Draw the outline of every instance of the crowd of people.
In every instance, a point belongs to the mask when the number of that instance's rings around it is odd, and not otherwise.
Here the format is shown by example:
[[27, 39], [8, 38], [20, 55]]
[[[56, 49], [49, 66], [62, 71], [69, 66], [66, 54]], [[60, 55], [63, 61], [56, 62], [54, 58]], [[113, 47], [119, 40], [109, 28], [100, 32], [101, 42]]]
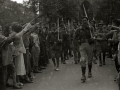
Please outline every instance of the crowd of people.
[[[25, 24], [27, 25], [22, 25], [16, 22], [15, 22], [10, 25], [5, 27], [5, 30], [2, 30], [2, 26], [0, 26], [0, 58], [0, 86], [1, 90], [6, 90], [6, 86], [9, 87], [13, 87], [13, 89], [22, 89], [24, 85], [24, 83], [33, 83], [33, 79], [35, 78], [35, 73], [42, 73], [42, 70], [47, 68], [47, 66], [50, 62], [48, 61], [52, 60], [53, 61], [54, 69], [55, 71], [59, 71], [60, 63], [65, 64], [67, 63], [66, 60], [72, 57], [74, 57], [74, 63], [76, 64], [80, 63], [81, 67], [82, 75], [81, 81], [84, 82], [86, 81], [86, 65], [88, 65], [88, 78], [92, 78], [92, 63], [98, 64], [97, 63], [96, 61], [98, 58], [99, 62], [99, 66], [106, 65], [105, 58], [108, 57], [115, 61], [115, 65], [118, 72], [119, 72], [119, 63], [120, 56], [119, 58], [120, 50], [119, 51], [120, 46], [119, 41], [120, 37], [119, 32], [120, 28], [119, 27], [120, 23], [117, 19], [112, 22], [112, 25], [108, 25], [102, 22], [98, 23], [96, 23], [93, 19], [89, 24], [88, 18], [83, 16], [81, 24], [75, 21], [73, 23], [73, 27], [71, 30], [68, 25], [63, 22], [65, 21], [61, 21], [59, 28], [59, 30], [55, 23], [52, 23], [49, 28], [46, 26], [42, 27], [39, 23], [32, 25], [29, 23]], [[13, 86], [8, 83], [9, 78], [12, 78], [13, 82]]]

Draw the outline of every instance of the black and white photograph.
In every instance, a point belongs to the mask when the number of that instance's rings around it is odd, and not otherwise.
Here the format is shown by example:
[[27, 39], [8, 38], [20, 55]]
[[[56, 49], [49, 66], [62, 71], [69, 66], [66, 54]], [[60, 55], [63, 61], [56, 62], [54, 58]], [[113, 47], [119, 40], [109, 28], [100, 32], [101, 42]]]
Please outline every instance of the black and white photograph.
[[120, 0], [0, 0], [0, 90], [120, 90]]

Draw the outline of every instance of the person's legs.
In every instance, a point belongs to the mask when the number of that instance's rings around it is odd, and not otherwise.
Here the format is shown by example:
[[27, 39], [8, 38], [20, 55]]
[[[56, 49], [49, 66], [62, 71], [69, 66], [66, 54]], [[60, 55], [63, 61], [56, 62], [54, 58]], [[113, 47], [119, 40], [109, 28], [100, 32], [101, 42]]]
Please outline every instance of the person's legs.
[[86, 79], [86, 74], [85, 76], [86, 72], [86, 62], [88, 59], [87, 52], [86, 52], [84, 44], [82, 45], [81, 43], [80, 50], [80, 56], [81, 54], [80, 62], [82, 73], [81, 81], [82, 79], [83, 83]]
[[74, 59], [76, 65], [77, 63], [77, 53], [74, 49]]
[[66, 64], [67, 54], [67, 49], [65, 47], [64, 51], [64, 55], [63, 64]]
[[81, 58], [80, 52], [78, 52], [78, 62], [80, 62], [80, 56]]
[[6, 79], [7, 71], [7, 67], [5, 66], [3, 67], [2, 65], [0, 68], [0, 89], [2, 90], [6, 90]]
[[103, 52], [103, 65], [107, 64], [105, 62], [106, 52]]
[[59, 49], [58, 52], [57, 50], [55, 54], [56, 62], [56, 70], [59, 71], [59, 60], [61, 53], [61, 51]]
[[57, 56], [56, 61], [56, 70], [59, 70], [59, 58]]
[[89, 64], [88, 65], [88, 77], [91, 78], [92, 76], [92, 71], [91, 73], [92, 69], [92, 63], [91, 63]]
[[22, 87], [18, 85], [17, 86], [16, 76], [16, 72], [15, 65], [13, 64], [10, 65], [9, 64], [7, 68], [9, 69], [9, 74], [11, 74], [13, 78], [13, 89], [22, 89]]
[[32, 80], [31, 82], [28, 76], [28, 75], [31, 71], [31, 66], [29, 53], [29, 49], [26, 49], [26, 54], [24, 54], [24, 59], [26, 72], [25, 78], [25, 82], [28, 83], [32, 83]]
[[85, 75], [86, 71], [86, 67], [81, 67], [82, 73], [82, 75], [81, 80], [84, 81], [86, 80], [86, 76]]
[[102, 66], [101, 54], [102, 54], [100, 51], [99, 56], [99, 66]]
[[55, 58], [52, 58], [52, 59], [54, 66], [55, 68], [56, 66]]

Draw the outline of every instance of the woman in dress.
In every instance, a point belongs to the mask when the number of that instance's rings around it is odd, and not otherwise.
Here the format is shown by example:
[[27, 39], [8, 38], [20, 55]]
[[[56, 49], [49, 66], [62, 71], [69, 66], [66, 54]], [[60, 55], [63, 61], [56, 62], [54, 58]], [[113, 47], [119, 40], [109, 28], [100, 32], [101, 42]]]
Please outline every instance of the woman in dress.
[[12, 31], [16, 33], [16, 35], [13, 41], [14, 52], [14, 56], [17, 56], [13, 59], [15, 60], [15, 64], [17, 79], [17, 81], [19, 85], [23, 85], [23, 84], [19, 82], [19, 76], [27, 75], [26, 74], [26, 72], [25, 67], [23, 54], [26, 53], [26, 50], [24, 46], [22, 37], [31, 27], [31, 26], [29, 23], [22, 31], [22, 27], [19, 23], [15, 22], [12, 24]]

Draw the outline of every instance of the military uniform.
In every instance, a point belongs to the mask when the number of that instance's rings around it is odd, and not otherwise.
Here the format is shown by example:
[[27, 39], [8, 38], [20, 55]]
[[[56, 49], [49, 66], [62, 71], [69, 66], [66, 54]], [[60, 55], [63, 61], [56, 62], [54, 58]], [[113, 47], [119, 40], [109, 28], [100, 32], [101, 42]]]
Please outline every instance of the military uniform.
[[69, 36], [67, 32], [63, 27], [62, 29], [59, 29], [63, 31], [61, 33], [62, 37], [61, 35], [62, 39], [62, 57], [61, 57], [63, 65], [64, 64], [66, 64], [66, 61], [64, 60], [68, 59], [68, 55], [69, 43]]
[[72, 29], [69, 34], [69, 42], [70, 40], [69, 45], [69, 53], [70, 57], [73, 57], [72, 50], [73, 52], [73, 37], [74, 31]]
[[62, 45], [61, 41], [58, 40], [58, 32], [57, 31], [54, 31], [50, 32], [48, 36], [48, 40], [47, 40], [49, 43], [49, 47], [50, 45], [49, 50], [51, 55], [50, 55], [54, 64], [55, 70], [59, 70], [59, 59], [61, 56], [62, 49]]
[[40, 45], [40, 49], [41, 51], [40, 55], [40, 59], [41, 65], [40, 66], [46, 67], [49, 61], [48, 58], [47, 46], [47, 42], [46, 37], [47, 37], [47, 33], [43, 32], [45, 33], [41, 33], [39, 36], [40, 42], [41, 42]]
[[91, 41], [91, 34], [89, 26], [87, 21], [87, 17], [83, 17], [83, 24], [79, 27], [81, 28], [77, 29], [77, 33], [75, 35], [75, 39], [79, 40], [80, 47], [79, 48], [81, 57], [80, 58], [81, 69], [82, 71], [82, 77], [81, 79], [84, 83], [86, 79], [85, 72], [86, 74], [86, 66], [88, 63], [88, 76], [89, 78], [93, 76], [92, 75], [91, 71], [92, 67], [93, 53], [93, 49]]
[[[107, 34], [108, 32], [107, 31], [99, 30], [98, 31], [99, 36], [98, 34], [97, 37], [98, 38], [100, 38], [100, 40], [97, 40], [97, 44], [96, 45], [98, 53], [99, 59], [99, 66], [102, 66], [102, 64], [105, 65], [105, 60], [107, 49], [108, 44], [107, 46], [108, 42], [107, 41]], [[102, 59], [102, 53], [103, 55], [103, 62]]]
[[74, 36], [73, 43], [73, 47], [74, 59], [76, 65], [80, 60], [80, 56], [79, 45], [79, 40], [80, 42], [79, 38], [79, 34], [78, 36], [79, 29], [76, 30], [76, 28], [73, 33], [74, 33], [74, 34], [73, 38]]

